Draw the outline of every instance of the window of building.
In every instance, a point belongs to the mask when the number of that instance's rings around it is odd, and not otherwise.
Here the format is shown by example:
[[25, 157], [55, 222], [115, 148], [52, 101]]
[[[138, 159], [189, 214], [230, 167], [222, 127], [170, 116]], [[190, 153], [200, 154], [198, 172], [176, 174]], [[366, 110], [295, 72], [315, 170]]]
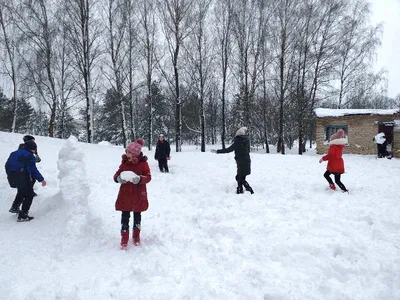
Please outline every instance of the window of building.
[[335, 133], [340, 129], [343, 129], [347, 137], [348, 133], [348, 126], [346, 125], [326, 125], [325, 128], [325, 141], [328, 142], [329, 142], [330, 136]]

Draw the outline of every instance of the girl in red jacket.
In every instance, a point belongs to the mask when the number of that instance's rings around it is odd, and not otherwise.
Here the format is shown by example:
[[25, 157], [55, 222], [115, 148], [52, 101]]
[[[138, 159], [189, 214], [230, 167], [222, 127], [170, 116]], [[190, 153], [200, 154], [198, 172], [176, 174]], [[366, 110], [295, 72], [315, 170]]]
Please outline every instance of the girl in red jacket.
[[330, 177], [331, 174], [334, 174], [335, 181], [337, 185], [341, 188], [343, 192], [348, 192], [348, 191], [340, 179], [341, 175], [345, 172], [344, 167], [344, 162], [342, 158], [342, 153], [343, 149], [347, 143], [347, 136], [346, 138], [345, 133], [341, 128], [337, 132], [330, 137], [330, 147], [327, 155], [323, 156], [319, 161], [320, 164], [323, 161], [328, 161], [327, 170], [324, 175], [329, 184], [329, 188], [333, 190], [337, 190], [335, 185]]
[[139, 139], [134, 142], [129, 144], [126, 149], [126, 154], [122, 155], [122, 162], [114, 176], [114, 181], [121, 184], [119, 191], [118, 197], [115, 204], [115, 209], [122, 212], [121, 219], [121, 248], [126, 249], [129, 239], [129, 226], [130, 212], [133, 212], [133, 244], [137, 246], [140, 245], [141, 212], [148, 210], [148, 204], [146, 184], [151, 181], [151, 175], [149, 166], [147, 162], [147, 157], [142, 154], [141, 149], [144, 143], [144, 139]]

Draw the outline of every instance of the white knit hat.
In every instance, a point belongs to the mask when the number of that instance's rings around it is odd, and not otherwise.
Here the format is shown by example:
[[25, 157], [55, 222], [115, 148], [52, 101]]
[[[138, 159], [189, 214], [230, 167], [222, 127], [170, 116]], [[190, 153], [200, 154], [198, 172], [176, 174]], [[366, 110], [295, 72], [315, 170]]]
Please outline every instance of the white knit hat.
[[236, 136], [245, 136], [247, 132], [247, 127], [242, 127], [236, 132]]

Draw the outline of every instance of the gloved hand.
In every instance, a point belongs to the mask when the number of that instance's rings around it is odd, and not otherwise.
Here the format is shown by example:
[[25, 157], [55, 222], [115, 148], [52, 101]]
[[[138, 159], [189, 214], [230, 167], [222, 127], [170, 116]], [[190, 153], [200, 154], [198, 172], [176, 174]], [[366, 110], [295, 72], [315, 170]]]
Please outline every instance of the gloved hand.
[[121, 184], [123, 184], [127, 182], [127, 181], [123, 179], [119, 176], [117, 178], [117, 182]]
[[140, 176], [136, 175], [136, 176], [132, 178], [132, 183], [134, 184], [138, 184], [140, 182], [141, 178]]
[[319, 163], [322, 163], [323, 161], [322, 157], [319, 161]]
[[37, 163], [41, 162], [41, 159], [37, 153], [35, 154], [34, 155], [36, 162]]

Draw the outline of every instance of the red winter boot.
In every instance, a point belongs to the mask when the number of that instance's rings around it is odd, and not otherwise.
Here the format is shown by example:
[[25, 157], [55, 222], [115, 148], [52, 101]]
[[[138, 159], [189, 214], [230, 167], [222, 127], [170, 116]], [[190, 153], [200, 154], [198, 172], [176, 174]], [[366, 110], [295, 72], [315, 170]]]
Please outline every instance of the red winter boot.
[[127, 247], [127, 246], [129, 239], [129, 230], [123, 230], [125, 231], [121, 231], [121, 249], [126, 249]]
[[336, 188], [335, 184], [330, 184], [329, 187], [329, 189], [334, 190], [336, 190]]
[[133, 233], [133, 243], [135, 246], [139, 246], [140, 244], [140, 229], [136, 228], [134, 228]]

